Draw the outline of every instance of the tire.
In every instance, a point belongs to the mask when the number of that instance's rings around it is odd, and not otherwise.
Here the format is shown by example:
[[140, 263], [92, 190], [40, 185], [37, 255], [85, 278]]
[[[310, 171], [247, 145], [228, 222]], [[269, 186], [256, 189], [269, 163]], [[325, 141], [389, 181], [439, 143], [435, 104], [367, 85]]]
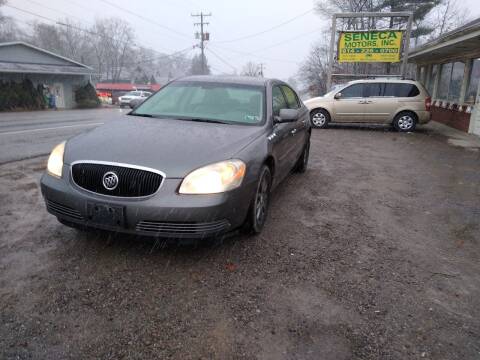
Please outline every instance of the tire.
[[399, 132], [411, 132], [415, 130], [417, 122], [417, 118], [415, 114], [411, 112], [401, 112], [394, 117], [393, 124], [394, 128]]
[[309, 137], [306, 144], [305, 145], [301, 155], [297, 161], [297, 162], [294, 168], [294, 172], [299, 173], [303, 173], [307, 170], [309, 157], [310, 143], [310, 137]]
[[311, 125], [316, 128], [326, 128], [331, 119], [330, 120], [330, 115], [327, 110], [321, 109], [314, 109], [310, 114]]
[[255, 193], [243, 229], [245, 233], [254, 235], [260, 233], [263, 229], [267, 218], [270, 199], [270, 194], [272, 178], [270, 169], [265, 164], [261, 170]]

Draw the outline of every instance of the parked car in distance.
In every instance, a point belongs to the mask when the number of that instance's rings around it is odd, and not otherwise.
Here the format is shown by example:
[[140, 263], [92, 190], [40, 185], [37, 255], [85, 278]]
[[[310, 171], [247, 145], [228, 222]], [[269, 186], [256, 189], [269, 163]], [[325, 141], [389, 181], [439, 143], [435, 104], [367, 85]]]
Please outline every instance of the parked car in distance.
[[267, 217], [271, 191], [292, 171], [302, 172], [306, 171], [309, 155], [311, 130], [308, 110], [291, 87], [280, 81], [261, 78], [235, 77], [194, 76], [173, 81], [140, 105], [119, 122], [109, 122], [91, 131], [79, 135], [55, 147], [49, 158], [46, 172], [41, 179], [41, 187], [48, 211], [57, 217], [64, 225], [83, 228], [88, 227], [158, 237], [185, 238], [209, 238], [241, 228], [251, 233], [259, 233], [263, 228]]
[[118, 98], [118, 102], [120, 107], [126, 106], [130, 106], [130, 102], [133, 100], [144, 100], [149, 97], [152, 93], [151, 92], [143, 91], [132, 91], [123, 95]]
[[306, 100], [305, 105], [309, 108], [312, 127], [325, 128], [330, 123], [354, 123], [391, 124], [397, 130], [401, 132], [413, 131], [417, 124], [424, 124], [430, 121], [431, 117], [430, 111], [431, 103], [431, 98], [426, 89], [419, 82], [410, 80], [376, 79], [370, 80], [359, 80], [350, 82], [332, 90], [324, 96]]
[[144, 98], [137, 98], [130, 100], [129, 105], [130, 108], [133, 109], [142, 103], [148, 98], [146, 97], [142, 97]]

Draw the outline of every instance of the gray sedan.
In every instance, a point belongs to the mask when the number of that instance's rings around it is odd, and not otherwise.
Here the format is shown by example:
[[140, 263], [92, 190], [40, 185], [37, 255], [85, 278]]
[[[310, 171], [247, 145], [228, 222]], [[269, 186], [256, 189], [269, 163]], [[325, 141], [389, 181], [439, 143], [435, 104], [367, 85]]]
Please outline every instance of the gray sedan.
[[307, 168], [311, 131], [308, 111], [292, 88], [282, 81], [259, 78], [197, 76], [183, 78], [170, 83], [131, 112], [128, 116], [77, 136], [56, 146], [49, 157], [47, 170], [41, 180], [41, 187], [48, 211], [57, 217], [60, 222], [68, 226], [84, 228], [91, 227], [112, 231], [159, 237], [182, 238], [215, 237], [241, 228], [251, 233], [258, 233], [263, 229], [267, 216], [271, 192], [291, 171], [304, 172]]

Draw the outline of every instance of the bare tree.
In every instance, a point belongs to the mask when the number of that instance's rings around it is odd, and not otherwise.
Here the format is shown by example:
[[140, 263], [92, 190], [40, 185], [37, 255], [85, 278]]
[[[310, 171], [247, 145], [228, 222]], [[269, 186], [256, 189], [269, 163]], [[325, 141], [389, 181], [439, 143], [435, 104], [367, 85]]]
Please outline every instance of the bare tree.
[[441, 4], [434, 9], [430, 15], [425, 21], [430, 27], [434, 29], [424, 40], [426, 41], [430, 41], [468, 22], [471, 18], [468, 12], [467, 8], [462, 8], [459, 4], [458, 0], [444, 0]]
[[246, 63], [242, 69], [242, 70], [241, 74], [245, 76], [256, 77], [260, 75], [260, 69], [259, 65], [255, 63], [250, 61], [251, 62]]
[[[24, 34], [11, 17], [5, 16], [0, 12], [0, 42], [4, 42], [9, 41], [18, 40], [24, 36]], [[0, 7], [6, 4], [6, 0], [0, 0]]]
[[303, 84], [304, 88], [302, 92], [307, 92], [312, 96], [318, 96], [327, 92], [326, 86], [328, 70], [328, 47], [325, 42], [320, 42], [313, 46], [306, 60], [304, 61], [299, 70], [299, 77]]
[[135, 34], [132, 28], [127, 22], [117, 18], [110, 18], [108, 19], [101, 19], [97, 20], [91, 31], [94, 35], [92, 41], [98, 71], [106, 78], [114, 82], [119, 80], [125, 72], [126, 63], [133, 63], [135, 58], [133, 52]]

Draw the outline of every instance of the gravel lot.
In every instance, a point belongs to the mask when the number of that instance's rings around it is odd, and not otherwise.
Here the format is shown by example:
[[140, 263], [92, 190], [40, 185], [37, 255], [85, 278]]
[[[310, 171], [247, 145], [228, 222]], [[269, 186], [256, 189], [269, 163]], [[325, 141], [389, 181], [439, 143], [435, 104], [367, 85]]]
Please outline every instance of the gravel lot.
[[45, 209], [37, 183], [47, 160], [43, 157], [2, 165], [0, 172], [0, 359], [148, 359], [152, 358], [199, 359], [480, 359], [480, 153], [447, 144], [447, 139], [428, 128], [413, 134], [402, 134], [375, 128], [337, 128], [313, 131], [310, 169], [303, 175], [293, 175], [274, 193], [268, 225], [261, 236], [232, 238], [217, 246], [164, 246], [147, 240], [93, 233], [83, 234], [62, 226]]

